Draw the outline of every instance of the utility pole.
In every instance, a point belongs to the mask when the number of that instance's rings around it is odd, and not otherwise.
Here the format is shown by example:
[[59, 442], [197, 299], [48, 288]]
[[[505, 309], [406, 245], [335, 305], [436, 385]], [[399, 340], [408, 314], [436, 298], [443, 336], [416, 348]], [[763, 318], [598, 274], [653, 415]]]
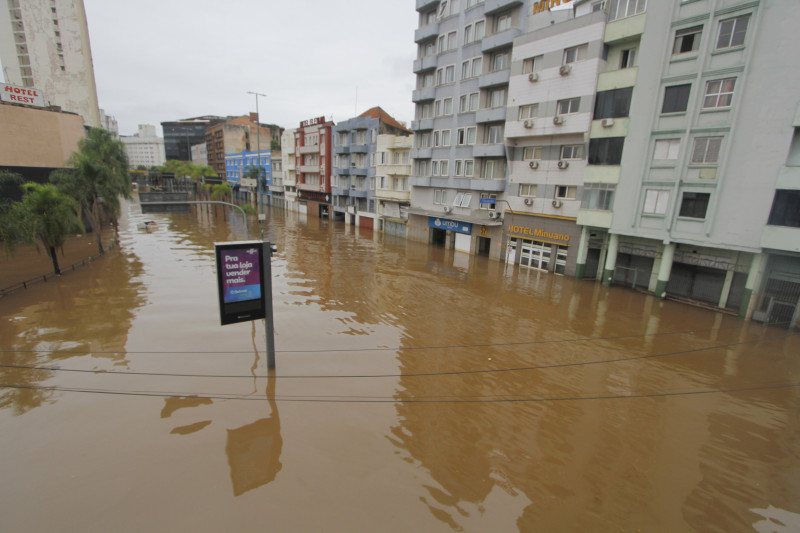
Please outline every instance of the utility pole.
[[249, 91], [246, 93], [255, 95], [256, 99], [256, 107], [257, 147], [258, 176], [257, 183], [258, 211], [260, 216], [262, 212], [261, 178], [261, 165], [260, 142], [260, 117], [259, 112], [258, 97], [262, 96], [266, 97], [266, 95], [258, 92]]

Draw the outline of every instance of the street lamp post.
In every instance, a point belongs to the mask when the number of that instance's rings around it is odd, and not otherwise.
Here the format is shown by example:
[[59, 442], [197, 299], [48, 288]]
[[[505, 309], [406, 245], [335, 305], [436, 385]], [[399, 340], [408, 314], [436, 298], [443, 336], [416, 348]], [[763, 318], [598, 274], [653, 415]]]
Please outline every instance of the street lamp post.
[[252, 94], [255, 95], [256, 101], [256, 112], [257, 142], [257, 165], [258, 170], [257, 183], [258, 209], [259, 216], [262, 212], [261, 180], [261, 165], [260, 142], [260, 119], [258, 101], [258, 97], [262, 96], [266, 97], [266, 95], [258, 92], [248, 91], [248, 94]]

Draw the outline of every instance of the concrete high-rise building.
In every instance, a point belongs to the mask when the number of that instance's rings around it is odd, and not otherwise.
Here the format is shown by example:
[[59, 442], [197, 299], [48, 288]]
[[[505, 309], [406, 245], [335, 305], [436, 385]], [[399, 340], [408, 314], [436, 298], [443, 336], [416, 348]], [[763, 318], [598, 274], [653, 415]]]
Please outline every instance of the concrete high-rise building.
[[150, 168], [163, 165], [166, 161], [165, 155], [164, 140], [156, 135], [156, 127], [152, 125], [139, 125], [138, 129], [138, 133], [132, 136], [121, 136], [120, 139], [124, 146], [128, 158], [129, 166], [134, 169], [140, 167]]
[[[192, 161], [192, 147], [199, 144], [206, 145], [206, 129], [211, 125], [224, 120], [224, 118], [217, 116], [202, 116], [161, 123], [164, 137], [166, 160]], [[224, 150], [222, 156], [224, 162]]]
[[229, 117], [222, 121], [213, 123], [206, 128], [205, 137], [209, 165], [217, 172], [219, 176], [224, 176], [226, 166], [225, 162], [226, 154], [245, 152], [253, 152], [269, 150], [272, 140], [279, 142], [282, 130], [283, 129], [275, 125], [257, 123], [257, 116], [255, 112], [248, 115], [237, 117]]
[[318, 218], [330, 218], [331, 194], [332, 138], [332, 130], [334, 123], [323, 116], [302, 121], [295, 131], [294, 148], [295, 157], [297, 202], [298, 211]]
[[298, 209], [297, 196], [295, 140], [296, 129], [285, 129], [281, 137], [282, 162], [283, 176], [283, 188], [285, 204], [286, 209], [295, 211]]
[[0, 0], [0, 61], [3, 67], [3, 77], [7, 83], [26, 88], [35, 88], [40, 91], [46, 104], [59, 107], [63, 110], [76, 113], [82, 116], [85, 124], [95, 127], [101, 127], [101, 123], [87, 22], [82, 0]]

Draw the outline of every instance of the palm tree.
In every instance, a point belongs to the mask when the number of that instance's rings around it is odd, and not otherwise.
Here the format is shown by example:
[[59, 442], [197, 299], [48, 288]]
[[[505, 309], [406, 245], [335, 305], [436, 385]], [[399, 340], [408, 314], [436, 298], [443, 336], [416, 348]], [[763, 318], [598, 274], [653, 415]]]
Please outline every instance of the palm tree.
[[0, 241], [7, 255], [13, 252], [16, 244], [24, 242], [25, 236], [29, 233], [25, 227], [26, 219], [19, 216], [18, 209], [15, 202], [11, 199], [21, 192], [21, 186], [24, 182], [24, 178], [19, 174], [8, 171], [0, 171]]
[[96, 235], [99, 253], [104, 254], [101, 235], [101, 225], [105, 214], [113, 219], [115, 227], [120, 210], [120, 197], [130, 198], [131, 182], [128, 170], [128, 163], [123, 144], [119, 140], [114, 140], [107, 131], [99, 128], [91, 128], [88, 136], [79, 142], [79, 151], [72, 154], [69, 161], [73, 168], [73, 172], [57, 172], [50, 177], [65, 193], [78, 201], [86, 216], [90, 220]]
[[51, 184], [43, 185], [28, 183], [23, 186], [25, 194], [21, 203], [16, 204], [15, 214], [24, 220], [24, 227], [28, 228], [29, 233], [21, 238], [29, 242], [35, 240], [41, 243], [46, 249], [51, 259], [55, 273], [59, 276], [61, 273], [57, 258], [57, 249], [61, 248], [70, 234], [85, 231], [77, 213], [79, 208], [77, 201], [61, 192], [56, 186]]

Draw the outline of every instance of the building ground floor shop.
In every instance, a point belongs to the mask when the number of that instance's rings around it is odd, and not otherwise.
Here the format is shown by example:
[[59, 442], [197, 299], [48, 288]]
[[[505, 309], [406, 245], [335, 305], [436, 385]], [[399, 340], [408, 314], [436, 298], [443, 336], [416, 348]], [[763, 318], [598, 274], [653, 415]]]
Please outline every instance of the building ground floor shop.
[[576, 224], [574, 218], [524, 214], [507, 211], [505, 215], [506, 219], [506, 235], [505, 262], [524, 268], [571, 276], [575, 274], [577, 254], [577, 245], [580, 235], [580, 229]]
[[450, 218], [440, 217], [430, 213], [409, 213], [409, 220], [407, 230], [407, 239], [428, 243], [430, 245], [455, 250], [466, 254], [487, 256], [492, 259], [503, 260], [504, 238], [502, 222], [498, 220], [491, 220], [487, 221], [476, 217]]

